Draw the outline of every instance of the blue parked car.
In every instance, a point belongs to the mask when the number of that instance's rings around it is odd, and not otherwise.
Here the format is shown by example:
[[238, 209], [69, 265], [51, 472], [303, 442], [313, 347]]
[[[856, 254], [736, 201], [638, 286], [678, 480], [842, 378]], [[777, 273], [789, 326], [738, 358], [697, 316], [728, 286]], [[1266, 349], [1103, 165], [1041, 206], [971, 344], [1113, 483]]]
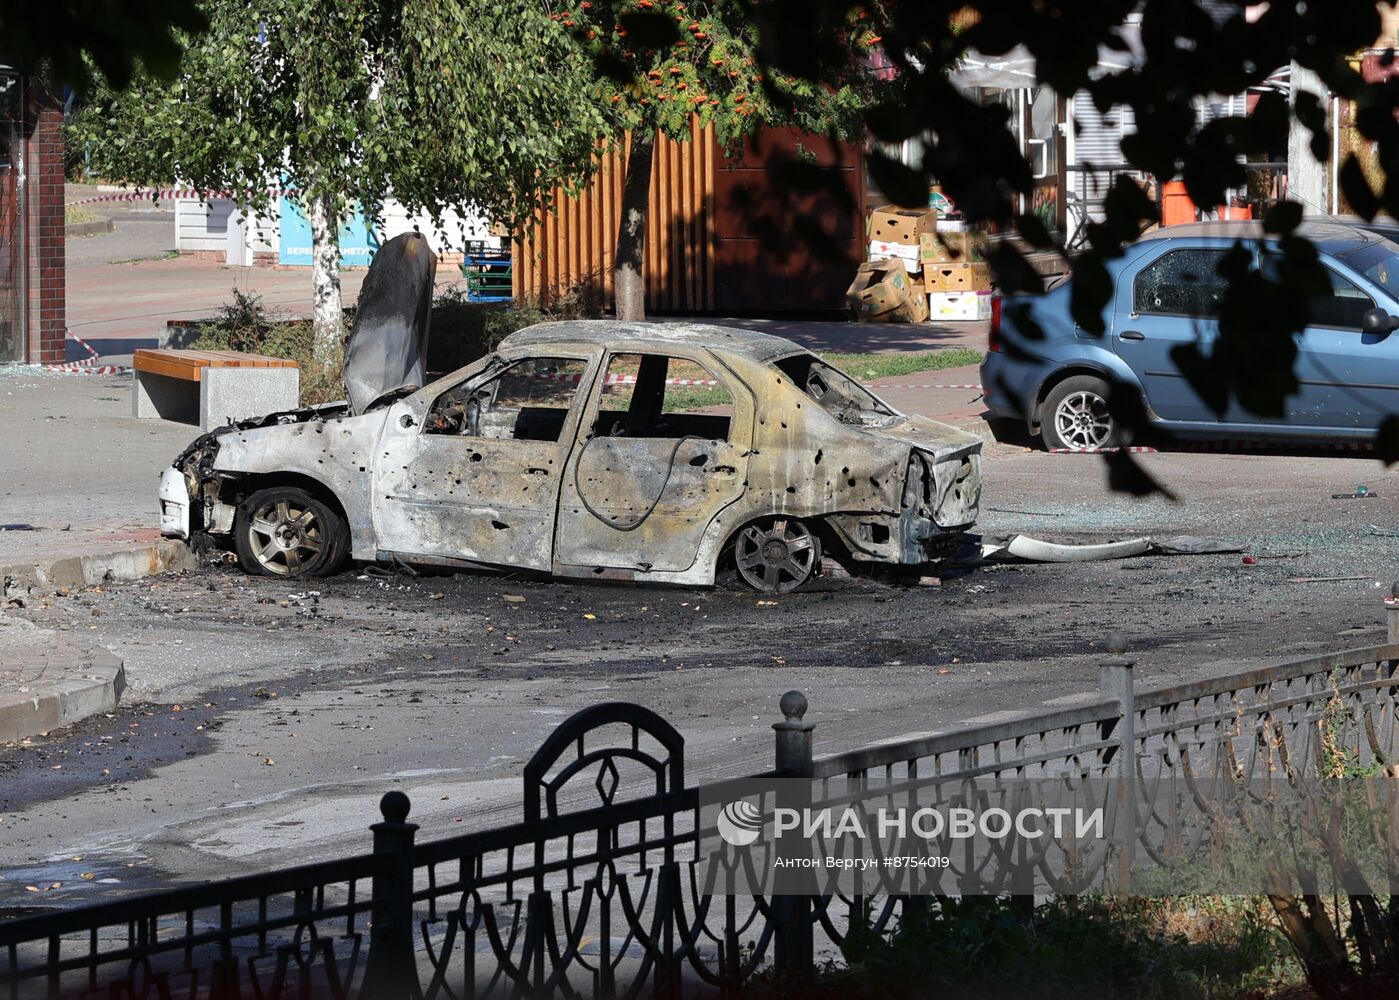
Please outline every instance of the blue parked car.
[[[1171, 226], [1128, 246], [1124, 257], [1108, 264], [1115, 286], [1105, 317], [1106, 333], [1096, 337], [1076, 327], [1069, 310], [1069, 282], [1041, 296], [1009, 296], [993, 313], [989, 350], [980, 372], [987, 405], [996, 415], [1024, 420], [1050, 449], [1088, 450], [1127, 444], [1125, 430], [1112, 419], [1106, 403], [1110, 380], [1139, 391], [1149, 420], [1177, 437], [1317, 441], [1367, 441], [1383, 417], [1399, 411], [1399, 297], [1399, 244], [1356, 226], [1328, 222], [1306, 223], [1299, 232], [1314, 242], [1331, 280], [1329, 294], [1311, 298], [1309, 325], [1300, 336], [1295, 372], [1301, 389], [1287, 399], [1283, 417], [1266, 420], [1244, 410], [1232, 397], [1222, 419], [1202, 401], [1172, 361], [1172, 347], [1197, 342], [1205, 353], [1219, 329], [1215, 315], [1227, 285], [1215, 268], [1239, 239], [1253, 251], [1256, 267], [1269, 267], [1269, 245], [1258, 223], [1220, 222]], [[1032, 339], [1014, 318], [1018, 308], [1043, 331], [1043, 339]]]

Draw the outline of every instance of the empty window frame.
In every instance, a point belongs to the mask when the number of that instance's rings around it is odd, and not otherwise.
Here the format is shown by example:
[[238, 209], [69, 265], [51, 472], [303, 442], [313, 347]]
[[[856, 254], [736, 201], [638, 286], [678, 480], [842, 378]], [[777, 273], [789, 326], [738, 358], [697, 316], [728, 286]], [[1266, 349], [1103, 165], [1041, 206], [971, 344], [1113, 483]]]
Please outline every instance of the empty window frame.
[[587, 368], [586, 362], [572, 358], [541, 357], [517, 361], [484, 382], [469, 381], [443, 394], [434, 403], [427, 422], [426, 433], [447, 434], [484, 438], [558, 442]]
[[733, 411], [733, 397], [726, 387], [705, 367], [690, 359], [654, 354], [614, 354], [609, 359], [596, 421], [593, 430], [594, 436], [619, 436], [673, 439], [690, 436], [714, 440], [728, 440]]

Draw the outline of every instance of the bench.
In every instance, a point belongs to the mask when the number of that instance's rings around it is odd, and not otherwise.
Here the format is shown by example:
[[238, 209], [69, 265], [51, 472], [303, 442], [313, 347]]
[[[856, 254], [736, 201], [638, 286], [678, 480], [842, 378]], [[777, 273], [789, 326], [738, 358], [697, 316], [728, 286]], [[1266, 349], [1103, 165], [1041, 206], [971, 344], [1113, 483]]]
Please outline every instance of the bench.
[[296, 408], [299, 398], [299, 370], [296, 361], [231, 351], [142, 349], [135, 351], [133, 361], [133, 416], [139, 418], [155, 417], [198, 423], [202, 430], [267, 413]]

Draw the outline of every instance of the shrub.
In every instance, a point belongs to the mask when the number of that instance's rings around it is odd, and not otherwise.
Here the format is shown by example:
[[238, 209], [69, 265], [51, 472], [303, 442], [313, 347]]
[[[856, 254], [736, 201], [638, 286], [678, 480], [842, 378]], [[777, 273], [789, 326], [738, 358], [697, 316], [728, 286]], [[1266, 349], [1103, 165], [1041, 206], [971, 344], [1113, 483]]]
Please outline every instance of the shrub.
[[[310, 320], [282, 318], [264, 304], [260, 296], [234, 288], [229, 302], [221, 306], [216, 317], [202, 325], [191, 347], [209, 350], [232, 350], [297, 360], [301, 370], [301, 404], [312, 405], [345, 397], [340, 372], [343, 365], [344, 342], [332, 350], [318, 352]], [[534, 301], [514, 306], [468, 302], [460, 286], [446, 287], [433, 302], [427, 365], [429, 372], [448, 372], [464, 366], [492, 351], [508, 334], [530, 325], [551, 320], [599, 318], [603, 313], [597, 296], [590, 285], [577, 288], [545, 307]], [[346, 310], [345, 331], [351, 328], [353, 310]]]
[[750, 997], [814, 1000], [868, 1000], [930, 998], [941, 1000], [1224, 1000], [1257, 996], [1295, 970], [1288, 960], [1288, 948], [1258, 900], [1237, 900], [1228, 906], [1215, 897], [1216, 910], [1208, 913], [1184, 900], [1056, 900], [1038, 906], [1027, 922], [1005, 898], [969, 897], [961, 899], [929, 899], [927, 910], [908, 915], [890, 934], [850, 934], [842, 950], [845, 965], [824, 968], [813, 983], [794, 984], [767, 977], [747, 992]]

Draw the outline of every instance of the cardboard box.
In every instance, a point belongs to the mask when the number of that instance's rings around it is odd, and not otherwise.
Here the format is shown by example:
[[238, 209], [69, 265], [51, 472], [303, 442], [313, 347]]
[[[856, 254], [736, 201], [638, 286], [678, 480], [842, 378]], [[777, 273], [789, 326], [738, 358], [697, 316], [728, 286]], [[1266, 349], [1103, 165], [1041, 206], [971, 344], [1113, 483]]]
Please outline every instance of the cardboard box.
[[983, 242], [979, 234], [967, 232], [944, 232], [942, 233], [925, 233], [920, 238], [920, 261], [923, 266], [948, 262], [974, 263], [984, 260]]
[[892, 321], [899, 322], [920, 323], [929, 320], [929, 303], [926, 295], [915, 291], [909, 298], [905, 305], [896, 311], [896, 318]]
[[903, 261], [907, 272], [914, 273], [921, 271], [920, 254], [920, 245], [916, 243], [912, 244], [894, 243], [872, 240], [869, 245], [868, 260], [875, 261], [897, 258]]
[[922, 234], [936, 231], [937, 213], [931, 210], [903, 209], [892, 206], [884, 206], [871, 211], [868, 222], [868, 236], [872, 242], [918, 246]]
[[923, 277], [925, 290], [930, 293], [939, 292], [960, 292], [990, 290], [991, 284], [988, 266], [984, 263], [956, 262], [945, 262], [930, 265], [924, 270]]
[[989, 319], [991, 315], [991, 292], [987, 291], [953, 292], [936, 292], [928, 295], [928, 310], [930, 318], [934, 320], [957, 321], [968, 321]]
[[915, 288], [907, 273], [902, 260], [894, 258], [885, 260], [867, 262], [859, 265], [855, 278], [847, 290], [847, 301], [855, 317], [862, 322], [879, 322], [892, 321], [897, 310], [906, 306], [910, 298], [923, 295], [921, 286]]

